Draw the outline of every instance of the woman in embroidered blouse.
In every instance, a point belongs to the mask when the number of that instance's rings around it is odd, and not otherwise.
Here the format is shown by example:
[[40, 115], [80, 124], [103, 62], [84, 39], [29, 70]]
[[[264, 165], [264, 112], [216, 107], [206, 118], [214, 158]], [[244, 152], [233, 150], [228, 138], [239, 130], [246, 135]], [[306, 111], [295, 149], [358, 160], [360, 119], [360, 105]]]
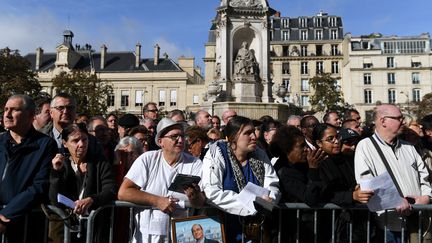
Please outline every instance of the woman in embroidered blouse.
[[267, 156], [263, 150], [257, 148], [257, 139], [255, 135], [255, 129], [251, 120], [248, 118], [240, 116], [236, 116], [229, 121], [224, 131], [228, 141], [220, 141], [211, 145], [203, 161], [203, 172], [202, 181], [204, 190], [209, 203], [227, 213], [226, 220], [230, 222], [227, 226], [226, 233], [227, 242], [241, 242], [241, 232], [240, 223], [233, 223], [232, 219], [239, 222], [238, 216], [243, 216], [254, 215], [256, 211], [250, 211], [242, 204], [237, 199], [239, 192], [250, 182], [270, 190], [270, 195], [262, 195], [266, 200], [273, 201], [277, 200], [279, 195], [278, 182], [278, 178]]

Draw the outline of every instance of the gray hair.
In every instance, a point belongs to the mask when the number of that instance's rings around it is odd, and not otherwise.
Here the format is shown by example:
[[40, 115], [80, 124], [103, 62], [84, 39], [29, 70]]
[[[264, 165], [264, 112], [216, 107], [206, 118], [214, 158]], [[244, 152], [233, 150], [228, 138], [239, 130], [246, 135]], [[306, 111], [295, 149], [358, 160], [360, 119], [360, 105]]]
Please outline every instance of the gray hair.
[[66, 99], [70, 100], [71, 103], [76, 106], [77, 104], [76, 99], [71, 95], [67, 93], [59, 93], [55, 95], [51, 101], [50, 107], [51, 105], [51, 107], [55, 107], [56, 105], [57, 99], [60, 98]]
[[30, 96], [23, 94], [16, 94], [9, 97], [8, 100], [17, 99], [21, 99], [23, 102], [22, 110], [23, 109], [27, 111], [35, 112], [36, 110], [36, 105], [34, 101]]
[[290, 115], [287, 120], [287, 122], [293, 120], [297, 119], [300, 120], [302, 119], [302, 117], [298, 115]]
[[130, 136], [126, 136], [119, 141], [115, 148], [115, 152], [116, 151], [127, 146], [131, 144], [133, 148], [132, 148], [134, 152], [138, 153], [136, 154], [141, 154], [144, 152], [143, 149], [142, 143], [137, 139], [134, 137]]

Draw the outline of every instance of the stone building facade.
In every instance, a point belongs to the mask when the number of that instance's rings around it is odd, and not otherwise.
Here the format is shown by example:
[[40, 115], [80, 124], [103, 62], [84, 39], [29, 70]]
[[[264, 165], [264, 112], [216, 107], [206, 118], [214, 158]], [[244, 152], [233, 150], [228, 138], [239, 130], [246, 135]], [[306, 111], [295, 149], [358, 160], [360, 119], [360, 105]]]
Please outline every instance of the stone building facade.
[[365, 114], [367, 119], [371, 120], [372, 109], [379, 103], [390, 103], [398, 105], [407, 113], [420, 101], [425, 94], [432, 92], [432, 55], [430, 43], [431, 43], [430, 35], [426, 33], [416, 36], [382, 36], [378, 34], [356, 37], [349, 34], [345, 35], [344, 45], [345, 45], [343, 74], [344, 80], [342, 87], [345, 99], [348, 103], [352, 104], [363, 114]]
[[309, 84], [309, 79], [317, 75], [324, 73], [331, 73], [334, 78], [342, 78], [342, 68], [343, 54], [342, 50], [343, 34], [342, 18], [340, 17], [321, 12], [314, 16], [282, 17], [278, 13], [271, 19], [270, 30], [271, 75], [273, 83], [273, 93], [279, 102], [289, 102], [301, 107], [306, 110], [310, 109], [309, 98], [313, 91]]
[[44, 53], [42, 49], [38, 48], [35, 53], [26, 54], [25, 58], [31, 63], [32, 70], [36, 72], [44, 91], [53, 96], [56, 92], [53, 88], [51, 80], [61, 72], [70, 72], [74, 70], [86, 71], [97, 75], [102, 81], [106, 81], [113, 86], [114, 92], [108, 98], [109, 111], [117, 110], [141, 115], [143, 105], [151, 101], [155, 102], [163, 109], [167, 111], [178, 109], [184, 110], [188, 107], [199, 105], [202, 101], [205, 92], [204, 79], [200, 73], [200, 69], [195, 67], [194, 58], [180, 57], [177, 63], [165, 54], [160, 56], [160, 47], [156, 44], [154, 48], [154, 56], [150, 58], [141, 57], [141, 44], [136, 44], [134, 52], [109, 52], [107, 46], [102, 45], [99, 52], [94, 51], [91, 46], [87, 44], [83, 46], [72, 44], [73, 34], [70, 30], [63, 32], [64, 41], [56, 49], [56, 53]]

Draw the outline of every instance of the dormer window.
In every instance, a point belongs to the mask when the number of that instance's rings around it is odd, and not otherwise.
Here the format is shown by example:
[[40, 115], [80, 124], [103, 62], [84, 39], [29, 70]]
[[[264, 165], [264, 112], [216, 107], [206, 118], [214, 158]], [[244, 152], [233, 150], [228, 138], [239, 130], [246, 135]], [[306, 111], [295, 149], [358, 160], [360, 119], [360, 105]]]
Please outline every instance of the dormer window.
[[337, 29], [333, 29], [331, 30], [330, 31], [330, 39], [334, 40], [338, 38], [338, 34]]
[[282, 28], [289, 28], [289, 19], [287, 18], [283, 18], [282, 21]]
[[289, 31], [282, 31], [282, 40], [287, 41], [285, 40], [289, 40]]
[[301, 18], [299, 19], [300, 25], [300, 27], [305, 28], [307, 27], [307, 18]]
[[307, 40], [308, 39], [307, 30], [301, 30], [300, 33], [301, 40]]
[[318, 40], [322, 40], [323, 32], [322, 30], [315, 30], [315, 39]]
[[314, 19], [315, 27], [322, 27], [322, 18], [320, 17], [318, 17]]
[[337, 22], [336, 17], [329, 17], [329, 26], [332, 27], [336, 27]]

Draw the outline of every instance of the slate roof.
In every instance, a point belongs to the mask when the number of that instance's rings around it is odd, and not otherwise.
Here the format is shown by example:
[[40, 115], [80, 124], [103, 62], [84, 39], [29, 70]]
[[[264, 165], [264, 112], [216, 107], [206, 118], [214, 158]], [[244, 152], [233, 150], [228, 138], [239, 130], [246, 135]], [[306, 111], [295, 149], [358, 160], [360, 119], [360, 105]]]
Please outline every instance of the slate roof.
[[[154, 58], [145, 58], [141, 59], [139, 68], [135, 68], [135, 54], [132, 52], [107, 52], [105, 59], [105, 66], [102, 70], [100, 66], [101, 53], [94, 53], [77, 51], [81, 56], [79, 60], [72, 69], [87, 70], [94, 68], [96, 72], [155, 72], [178, 71], [183, 71], [171, 58], [159, 58], [159, 64], [154, 66]], [[39, 69], [39, 71], [47, 71], [55, 69], [56, 53], [44, 53], [42, 56], [42, 64]], [[32, 71], [35, 71], [36, 59], [36, 53], [30, 53], [23, 57], [30, 62]]]

